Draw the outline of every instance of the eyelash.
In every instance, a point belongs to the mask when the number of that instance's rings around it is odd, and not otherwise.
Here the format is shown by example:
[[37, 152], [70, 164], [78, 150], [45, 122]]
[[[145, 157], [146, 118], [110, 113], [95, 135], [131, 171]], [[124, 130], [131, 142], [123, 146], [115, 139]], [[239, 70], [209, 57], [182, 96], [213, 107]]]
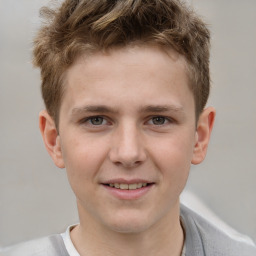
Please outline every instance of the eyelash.
[[106, 118], [103, 116], [92, 116], [85, 118], [80, 121], [80, 123], [84, 124], [85, 123], [89, 123], [89, 125], [94, 126], [98, 126], [105, 125], [101, 123], [102, 124], [93, 124], [92, 121], [94, 119], [98, 119], [96, 118], [101, 119], [102, 119], [102, 122], [108, 122]]
[[[88, 123], [90, 126], [95, 127], [100, 127], [104, 125], [111, 124], [111, 122], [106, 117], [102, 116], [98, 115], [100, 116], [90, 116], [83, 119], [78, 123], [83, 124], [84, 124]], [[167, 125], [171, 123], [174, 123], [174, 120], [171, 118], [164, 116], [158, 115], [160, 116], [150, 116], [145, 123], [146, 124], [150, 124], [150, 125], [159, 127]], [[93, 124], [92, 120], [94, 119], [102, 119], [102, 122], [99, 124]], [[161, 121], [165, 121], [161, 124], [158, 124], [154, 123], [155, 118], [156, 119], [164, 119]]]
[[[169, 123], [173, 123], [173, 120], [167, 117], [163, 116], [154, 116], [150, 118], [149, 121], [150, 123], [152, 120], [152, 125], [159, 126], [163, 126], [168, 124]], [[154, 123], [153, 119], [154, 120], [155, 119], [163, 119], [161, 120], [165, 122], [161, 124], [159, 124]]]

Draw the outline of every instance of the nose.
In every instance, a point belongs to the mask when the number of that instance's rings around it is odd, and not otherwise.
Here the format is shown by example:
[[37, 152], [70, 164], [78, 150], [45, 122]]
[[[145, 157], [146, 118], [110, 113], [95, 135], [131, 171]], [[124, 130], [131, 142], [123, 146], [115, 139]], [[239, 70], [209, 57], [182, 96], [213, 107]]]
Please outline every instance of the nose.
[[111, 144], [111, 148], [109, 152], [109, 157], [112, 162], [117, 165], [121, 165], [126, 168], [129, 168], [137, 166], [141, 164], [146, 160], [146, 156], [145, 145], [143, 144], [142, 137], [140, 133], [138, 128], [134, 125], [128, 124], [130, 125], [123, 125], [118, 128], [113, 134]]

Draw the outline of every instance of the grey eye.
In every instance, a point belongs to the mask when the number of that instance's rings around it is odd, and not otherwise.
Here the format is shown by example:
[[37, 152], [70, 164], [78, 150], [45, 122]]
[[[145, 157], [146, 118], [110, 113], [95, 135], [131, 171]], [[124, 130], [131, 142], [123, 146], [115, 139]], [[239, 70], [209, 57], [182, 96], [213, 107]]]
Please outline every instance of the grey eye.
[[155, 125], [161, 125], [165, 124], [166, 120], [166, 118], [164, 117], [158, 116], [160, 117], [153, 117], [152, 119], [152, 123]]
[[104, 118], [100, 117], [96, 117], [98, 116], [90, 118], [90, 120], [89, 120], [92, 125], [102, 125], [104, 120]]

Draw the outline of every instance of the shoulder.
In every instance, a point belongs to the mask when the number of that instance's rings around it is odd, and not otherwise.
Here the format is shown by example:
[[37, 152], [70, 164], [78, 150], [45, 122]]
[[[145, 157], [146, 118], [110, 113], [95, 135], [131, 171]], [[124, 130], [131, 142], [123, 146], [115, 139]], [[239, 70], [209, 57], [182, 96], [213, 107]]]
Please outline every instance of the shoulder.
[[241, 237], [237, 236], [236, 237], [231, 234], [220, 229], [218, 226], [211, 223], [204, 218], [183, 205], [181, 205], [181, 216], [183, 223], [186, 235], [186, 249], [187, 255], [200, 256], [198, 255], [217, 256], [256, 256], [256, 248], [254, 244], [249, 241], [247, 241]]
[[58, 256], [66, 256], [70, 255], [67, 252], [62, 238], [61, 235], [55, 234], [57, 235], [52, 235], [50, 236], [37, 239], [31, 241], [25, 242], [12, 246], [3, 249], [1, 250], [0, 248], [0, 255], [3, 256]]

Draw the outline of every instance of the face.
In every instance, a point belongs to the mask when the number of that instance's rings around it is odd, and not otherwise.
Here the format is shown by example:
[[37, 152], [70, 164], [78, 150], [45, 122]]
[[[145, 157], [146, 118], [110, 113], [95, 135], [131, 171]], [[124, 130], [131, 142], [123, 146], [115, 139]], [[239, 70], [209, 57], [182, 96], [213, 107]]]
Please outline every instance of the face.
[[198, 133], [195, 117], [195, 106], [193, 96], [189, 88], [184, 58], [170, 49], [168, 53], [157, 47], [144, 45], [112, 50], [106, 53], [96, 53], [86, 59], [82, 57], [76, 61], [66, 74], [66, 87], [60, 111], [59, 134], [56, 138], [56, 149], [58, 157], [53, 156], [55, 163], [60, 167], [66, 167], [69, 181], [77, 199], [81, 225], [84, 220], [94, 222], [107, 229], [122, 232], [141, 232], [166, 221], [171, 216], [176, 214], [179, 210], [179, 196], [185, 185], [188, 176], [191, 163], [196, 157], [195, 149], [198, 142]]

